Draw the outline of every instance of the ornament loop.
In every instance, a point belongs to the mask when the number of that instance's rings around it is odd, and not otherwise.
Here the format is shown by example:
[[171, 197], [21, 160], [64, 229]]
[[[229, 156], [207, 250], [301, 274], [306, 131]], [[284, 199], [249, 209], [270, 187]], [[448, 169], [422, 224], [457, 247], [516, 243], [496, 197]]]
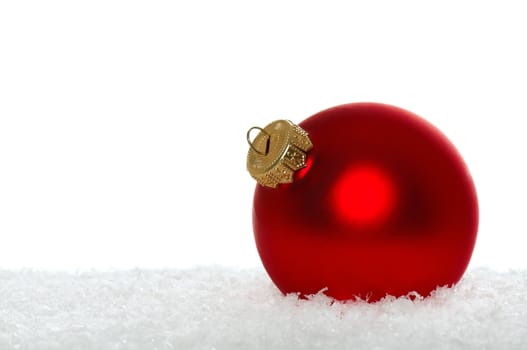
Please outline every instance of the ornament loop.
[[[262, 128], [255, 126], [250, 128], [247, 132], [247, 141], [251, 149], [253, 150], [257, 153], [261, 155], [265, 156], [269, 153], [270, 139], [270, 134], [268, 133]], [[259, 130], [259, 131], [267, 136], [265, 151], [263, 152], [257, 149], [254, 145], [250, 138], [250, 134], [252, 130], [255, 130], [253, 129]]]

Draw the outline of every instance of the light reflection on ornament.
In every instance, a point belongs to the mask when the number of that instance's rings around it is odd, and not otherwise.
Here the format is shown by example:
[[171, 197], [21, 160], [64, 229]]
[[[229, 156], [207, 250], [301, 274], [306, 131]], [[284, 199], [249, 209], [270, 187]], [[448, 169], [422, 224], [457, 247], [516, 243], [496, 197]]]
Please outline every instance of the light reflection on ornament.
[[358, 226], [364, 226], [375, 225], [384, 222], [389, 216], [395, 207], [396, 195], [395, 187], [391, 178], [386, 171], [374, 165], [368, 164], [360, 164], [352, 167], [345, 171], [337, 180], [332, 193], [332, 203], [338, 216], [346, 223]]
[[308, 157], [306, 161], [306, 165], [295, 173], [295, 181], [301, 180], [309, 171], [313, 163], [313, 159], [309, 157]]

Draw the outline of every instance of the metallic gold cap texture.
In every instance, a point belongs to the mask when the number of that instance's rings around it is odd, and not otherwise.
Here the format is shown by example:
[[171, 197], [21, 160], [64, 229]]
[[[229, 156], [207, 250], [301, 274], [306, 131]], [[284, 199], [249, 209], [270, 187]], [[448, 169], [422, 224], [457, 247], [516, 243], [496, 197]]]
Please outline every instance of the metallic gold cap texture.
[[[307, 153], [313, 146], [306, 131], [288, 120], [278, 120], [271, 123], [264, 128], [251, 128], [248, 133], [247, 137], [250, 147], [247, 158], [247, 169], [253, 178], [260, 184], [264, 186], [275, 188], [282, 183], [292, 183], [294, 172], [306, 166]], [[260, 133], [255, 137], [254, 141], [250, 142], [249, 134], [252, 129], [259, 129]]]

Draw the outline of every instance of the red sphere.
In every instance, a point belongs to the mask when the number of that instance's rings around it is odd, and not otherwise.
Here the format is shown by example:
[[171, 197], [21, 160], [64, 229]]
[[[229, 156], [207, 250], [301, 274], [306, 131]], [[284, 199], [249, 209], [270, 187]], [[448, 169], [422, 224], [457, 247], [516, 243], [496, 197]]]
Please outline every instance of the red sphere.
[[424, 120], [408, 111], [391, 106], [373, 103], [354, 103], [335, 107], [318, 113], [299, 124], [307, 132], [314, 146], [308, 154], [307, 166], [296, 173], [293, 183], [271, 188], [257, 185], [254, 196], [253, 223], [256, 245], [263, 264], [272, 280], [283, 293], [315, 294], [326, 287], [325, 294], [339, 300], [360, 298], [375, 302], [387, 295], [402, 296], [414, 291], [425, 297], [438, 286], [452, 285], [459, 281], [468, 265], [476, 241], [478, 222], [478, 204], [474, 183], [462, 158], [455, 148], [441, 132]]

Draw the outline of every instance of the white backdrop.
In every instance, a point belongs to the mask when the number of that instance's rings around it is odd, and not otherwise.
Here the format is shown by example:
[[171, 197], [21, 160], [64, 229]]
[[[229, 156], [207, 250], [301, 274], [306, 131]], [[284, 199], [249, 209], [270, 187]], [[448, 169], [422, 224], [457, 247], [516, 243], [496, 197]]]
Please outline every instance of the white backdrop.
[[251, 206], [254, 183], [245, 170], [246, 130], [253, 125], [262, 125], [281, 117], [298, 122], [325, 108], [348, 102], [373, 101], [393, 104], [419, 114], [439, 127], [461, 151], [474, 177], [480, 199], [480, 231], [472, 265], [487, 265], [497, 269], [527, 268], [526, 242], [527, 146], [525, 119], [527, 115], [527, 14], [520, 2], [444, 1], [432, 5], [421, 2], [353, 2], [147, 1], [29, 2], [1, 2], [0, 7], [0, 268], [76, 269], [81, 268], [184, 267], [196, 264], [259, 266], [252, 235]]

